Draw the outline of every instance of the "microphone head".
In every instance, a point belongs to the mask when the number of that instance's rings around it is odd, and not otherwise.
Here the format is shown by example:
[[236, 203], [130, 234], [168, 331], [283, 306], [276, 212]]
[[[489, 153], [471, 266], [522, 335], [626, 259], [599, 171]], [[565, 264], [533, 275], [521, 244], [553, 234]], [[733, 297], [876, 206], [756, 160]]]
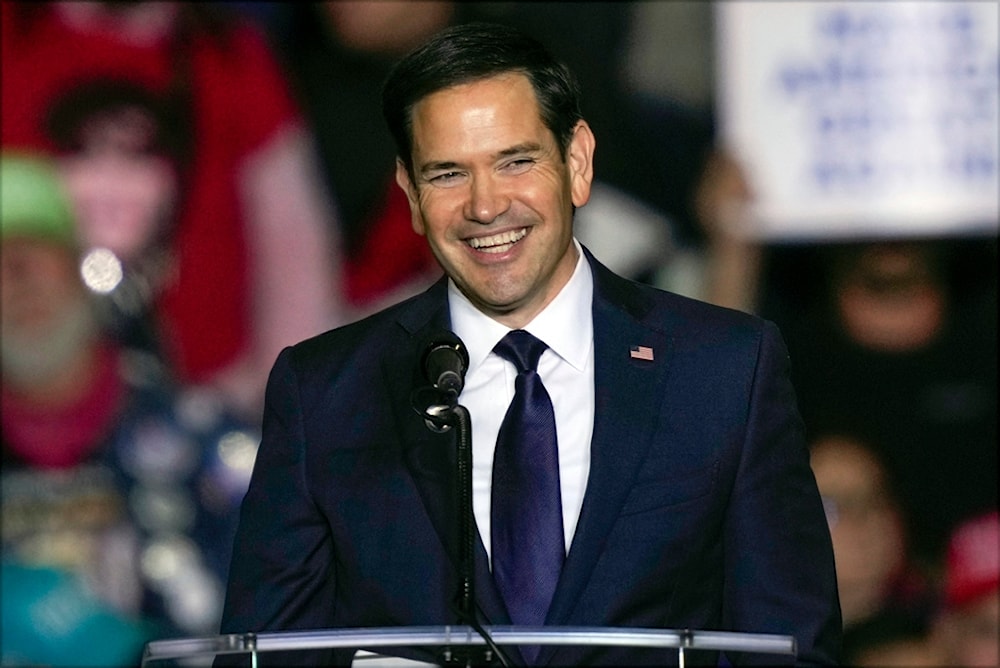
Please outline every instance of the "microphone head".
[[454, 392], [456, 396], [461, 392], [469, 362], [468, 352], [460, 339], [452, 331], [442, 330], [430, 338], [430, 343], [426, 346], [422, 359], [422, 366], [426, 379], [440, 390]]

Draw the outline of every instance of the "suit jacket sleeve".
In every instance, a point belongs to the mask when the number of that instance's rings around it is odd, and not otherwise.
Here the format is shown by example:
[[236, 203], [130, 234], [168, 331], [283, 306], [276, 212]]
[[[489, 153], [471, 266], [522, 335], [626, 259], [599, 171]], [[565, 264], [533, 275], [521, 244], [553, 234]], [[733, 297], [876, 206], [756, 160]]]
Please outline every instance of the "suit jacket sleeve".
[[[306, 476], [306, 447], [300, 391], [291, 348], [279, 354], [268, 381], [262, 436], [249, 489], [242, 504], [221, 628], [222, 633], [256, 632], [270, 630], [317, 629], [329, 627], [334, 611], [335, 570], [329, 526], [312, 499]], [[329, 662], [331, 658], [298, 656], [283, 658], [293, 664], [317, 661]], [[282, 657], [268, 656], [268, 666], [282, 661]]]
[[[797, 641], [799, 665], [835, 664], [839, 661], [841, 622], [830, 536], [805, 445], [804, 432], [789, 374], [789, 357], [776, 326], [766, 322], [751, 392], [747, 429], [731, 503], [725, 521], [725, 624], [728, 628], [795, 635]], [[754, 663], [754, 656], [743, 656], [738, 663]]]

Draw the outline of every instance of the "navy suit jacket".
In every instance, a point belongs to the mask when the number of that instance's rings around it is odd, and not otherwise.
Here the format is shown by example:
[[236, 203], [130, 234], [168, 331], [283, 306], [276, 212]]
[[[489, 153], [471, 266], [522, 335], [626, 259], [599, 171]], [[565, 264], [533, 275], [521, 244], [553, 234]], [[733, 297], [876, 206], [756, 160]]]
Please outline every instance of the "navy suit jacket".
[[[590, 474], [580, 517], [546, 624], [724, 630], [795, 635], [801, 663], [835, 663], [839, 654], [840, 618], [830, 537], [808, 458], [783, 342], [775, 326], [761, 319], [660, 291], [614, 275], [586, 252], [594, 274], [593, 308], [596, 402]], [[368, 318], [320, 335], [281, 352], [268, 384], [261, 446], [242, 508], [221, 632], [225, 633], [456, 623], [459, 545], [454, 432], [434, 434], [411, 407], [411, 390], [425, 384], [418, 364], [429, 333], [450, 325], [444, 278], [427, 291]], [[545, 647], [538, 662], [553, 665], [674, 663], [676, 650]], [[482, 542], [477, 542], [475, 564], [476, 602], [482, 624], [511, 624], [491, 576]], [[291, 662], [348, 662], [350, 657], [310, 655]], [[631, 358], [630, 346], [650, 347], [653, 360]], [[759, 656], [726, 657], [733, 662], [775, 661]]]

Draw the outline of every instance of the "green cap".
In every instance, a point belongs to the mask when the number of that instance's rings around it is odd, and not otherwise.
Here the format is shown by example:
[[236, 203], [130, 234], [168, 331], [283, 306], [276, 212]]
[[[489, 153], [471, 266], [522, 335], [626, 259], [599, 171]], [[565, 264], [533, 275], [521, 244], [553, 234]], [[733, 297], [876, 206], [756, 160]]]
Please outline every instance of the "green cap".
[[5, 152], [0, 157], [0, 227], [4, 239], [15, 235], [46, 238], [69, 245], [76, 245], [74, 222], [69, 203], [59, 176], [51, 159], [37, 154]]

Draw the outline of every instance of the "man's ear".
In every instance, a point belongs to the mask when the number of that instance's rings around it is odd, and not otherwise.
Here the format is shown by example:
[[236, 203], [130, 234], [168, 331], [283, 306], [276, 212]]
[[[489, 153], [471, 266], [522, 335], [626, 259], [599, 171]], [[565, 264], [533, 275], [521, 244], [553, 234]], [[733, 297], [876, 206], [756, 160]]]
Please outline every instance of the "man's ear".
[[596, 143], [595, 138], [587, 122], [582, 120], [577, 123], [567, 151], [567, 159], [573, 204], [577, 207], [583, 206], [589, 200], [593, 176], [593, 159]]
[[420, 212], [418, 194], [416, 188], [410, 177], [409, 172], [401, 159], [397, 158], [396, 163], [395, 179], [397, 184], [403, 191], [406, 195], [409, 205], [411, 213], [411, 225], [416, 233], [421, 235], [425, 235], [425, 228], [422, 216]]

